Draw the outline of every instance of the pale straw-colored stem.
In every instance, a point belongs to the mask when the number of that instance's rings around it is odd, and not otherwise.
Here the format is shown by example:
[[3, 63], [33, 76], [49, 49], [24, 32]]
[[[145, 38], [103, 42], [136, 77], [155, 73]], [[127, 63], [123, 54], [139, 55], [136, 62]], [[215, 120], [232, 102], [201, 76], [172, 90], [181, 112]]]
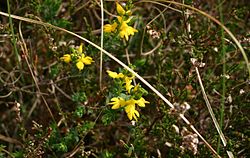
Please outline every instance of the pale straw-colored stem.
[[100, 90], [102, 90], [102, 80], [103, 64], [103, 50], [102, 52], [103, 48], [103, 37], [104, 31], [103, 33], [104, 18], [103, 4], [103, 0], [100, 0], [101, 4], [101, 42], [100, 57], [100, 63], [99, 82]]

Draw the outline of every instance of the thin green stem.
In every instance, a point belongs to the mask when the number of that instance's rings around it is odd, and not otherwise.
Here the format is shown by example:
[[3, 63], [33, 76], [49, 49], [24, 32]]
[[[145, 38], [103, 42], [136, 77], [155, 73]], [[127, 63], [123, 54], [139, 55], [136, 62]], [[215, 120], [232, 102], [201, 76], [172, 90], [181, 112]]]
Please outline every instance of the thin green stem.
[[18, 64], [18, 65], [21, 70], [21, 66], [19, 53], [17, 47], [17, 40], [16, 40], [14, 31], [12, 19], [11, 15], [10, 6], [9, 0], [7, 0], [7, 5], [9, 17], [9, 21], [12, 37], [12, 39], [11, 40], [13, 44], [14, 50]]
[[[223, 67], [222, 84], [222, 95], [220, 109], [220, 128], [223, 129], [224, 116], [225, 102], [226, 85], [225, 83], [226, 81], [225, 77], [226, 73], [226, 62], [225, 55], [226, 51], [225, 42], [224, 38], [225, 38], [224, 30], [221, 26], [221, 49], [222, 57]], [[223, 25], [224, 23], [223, 13], [222, 9], [221, 0], [218, 0], [219, 5], [219, 9], [220, 21]], [[217, 151], [219, 154], [220, 150], [220, 140], [218, 137], [219, 141], [218, 139]]]
[[9, 156], [12, 158], [16, 158], [7, 150], [6, 150], [2, 147], [0, 147], [0, 152], [4, 152]]

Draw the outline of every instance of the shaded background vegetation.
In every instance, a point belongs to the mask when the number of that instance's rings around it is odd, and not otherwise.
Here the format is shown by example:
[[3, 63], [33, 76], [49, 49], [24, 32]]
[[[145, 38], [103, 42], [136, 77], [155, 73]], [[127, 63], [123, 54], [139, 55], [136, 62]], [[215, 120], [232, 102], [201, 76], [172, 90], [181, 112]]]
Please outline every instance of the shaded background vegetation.
[[[185, 143], [184, 135], [177, 131], [176, 126], [181, 131], [186, 125], [172, 113], [167, 105], [156, 95], [149, 91], [146, 100], [150, 101], [150, 105], [140, 111], [141, 116], [135, 126], [130, 123], [124, 112], [111, 110], [109, 104], [112, 88], [112, 81], [104, 72], [103, 89], [99, 88], [99, 66], [100, 55], [97, 49], [85, 43], [84, 49], [95, 61], [94, 65], [84, 68], [82, 72], [58, 60], [62, 55], [70, 51], [70, 47], [79, 46], [82, 41], [65, 33], [41, 26], [13, 20], [14, 36], [11, 32], [11, 26], [8, 17], [0, 16], [0, 125], [0, 157], [10, 156], [15, 157], [66, 157], [72, 155], [76, 157], [172, 157], [212, 157], [211, 153], [200, 140], [198, 147], [198, 152], [194, 156], [194, 150], [189, 150]], [[217, 118], [219, 119], [222, 94], [223, 64], [221, 28], [203, 16], [194, 13], [188, 18], [181, 13], [150, 3], [139, 3], [135, 1], [133, 12], [136, 27], [139, 31], [129, 42], [128, 47], [118, 38], [113, 38], [107, 33], [104, 37], [104, 49], [126, 63], [125, 49], [128, 49], [134, 69], [173, 103], [181, 106], [185, 101], [192, 107], [184, 113], [191, 122], [213, 147], [217, 149], [218, 135], [205, 105], [195, 71], [190, 59], [195, 58], [206, 64], [200, 71], [206, 92]], [[228, 149], [232, 151], [236, 157], [248, 157], [250, 148], [250, 120], [249, 116], [250, 108], [249, 77], [243, 57], [228, 35], [225, 35], [226, 87], [224, 120], [222, 129], [228, 141]], [[10, 2], [10, 13], [17, 15], [43, 21], [72, 31], [100, 45], [100, 34], [101, 22], [99, 1], [91, 0], [70, 1], [56, 0], [22, 0]], [[220, 4], [216, 1], [194, 1], [190, 0], [185, 2], [219, 19], [219, 5], [222, 6], [224, 22], [241, 43], [249, 58], [250, 46], [250, 6], [248, 1], [224, 1]], [[120, 66], [104, 55], [104, 69], [119, 70]], [[22, 34], [28, 50], [28, 64], [25, 60], [25, 55], [22, 50], [23, 45], [18, 27], [21, 26]], [[109, 12], [115, 14], [115, 2], [104, 1], [104, 8]], [[7, 1], [1, 1], [1, 11], [8, 12]], [[18, 55], [14, 52], [13, 35], [17, 42]], [[105, 14], [105, 24], [114, 17]], [[225, 150], [220, 144], [220, 155], [226, 156]], [[46, 107], [46, 103], [51, 108], [54, 121]], [[150, 30], [155, 31], [160, 38], [150, 34]], [[187, 31], [187, 24], [191, 24], [191, 32]], [[156, 48], [151, 54], [142, 54]], [[36, 76], [32, 77], [28, 65]], [[39, 91], [36, 86], [34, 78], [38, 81]], [[159, 17], [148, 25], [147, 24], [158, 15]], [[181, 11], [185, 11], [185, 8], [177, 8]], [[184, 146], [184, 152], [180, 146]]]

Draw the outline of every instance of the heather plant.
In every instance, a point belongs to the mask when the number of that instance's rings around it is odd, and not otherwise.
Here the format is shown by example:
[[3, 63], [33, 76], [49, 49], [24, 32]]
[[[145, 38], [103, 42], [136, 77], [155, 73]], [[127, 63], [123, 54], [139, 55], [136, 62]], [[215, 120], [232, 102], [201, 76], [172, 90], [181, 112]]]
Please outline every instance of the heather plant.
[[132, 0], [122, 1], [73, 1], [50, 0], [40, 1], [36, 0], [15, 2], [7, 0], [0, 2], [0, 118], [0, 157], [118, 157], [248, 157], [250, 148], [249, 143], [249, 78], [250, 74], [249, 57], [249, 24], [250, 8], [247, 2], [224, 1], [198, 2], [190, 0], [181, 1], [149, 0], [136, 1]]

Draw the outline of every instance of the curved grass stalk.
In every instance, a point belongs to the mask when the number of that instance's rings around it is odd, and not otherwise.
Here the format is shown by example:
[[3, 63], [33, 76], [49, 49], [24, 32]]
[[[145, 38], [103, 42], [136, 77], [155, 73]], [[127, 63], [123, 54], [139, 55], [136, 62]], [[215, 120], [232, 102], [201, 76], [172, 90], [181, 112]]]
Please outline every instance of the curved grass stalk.
[[[205, 89], [202, 82], [198, 68], [199, 67], [195, 67], [196, 75], [197, 73], [199, 83], [201, 88], [202, 94], [208, 109], [210, 116], [211, 114], [212, 121], [213, 121], [217, 131], [219, 135], [224, 147], [226, 147], [227, 143], [227, 141], [221, 129], [222, 126], [220, 125], [219, 124], [212, 109], [211, 105], [206, 94]], [[232, 158], [234, 157], [232, 153], [233, 152], [226, 150], [228, 151], [226, 151], [229, 157]]]
[[[75, 33], [59, 27], [55, 26], [51, 24], [31, 19], [18, 16], [14, 15], [10, 15], [6, 13], [0, 11], [0, 15], [7, 16], [11, 16], [11, 18], [19, 20], [24, 21], [31, 23], [40, 25], [62, 31], [72, 35], [88, 43], [98, 49], [103, 51], [103, 53], [104, 53], [119, 64], [130, 72], [134, 75], [143, 83], [156, 94], [169, 106], [172, 108], [174, 108], [173, 104], [167, 99], [156, 89], [149, 83], [143, 78], [133, 70], [130, 68], [125, 64], [110, 53], [103, 49], [99, 46], [85, 38]], [[188, 120], [183, 114], [179, 114], [180, 118], [182, 118], [185, 123], [190, 126], [190, 127], [199, 137], [205, 144], [216, 157], [221, 158], [220, 156], [212, 147], [203, 137]]]
[[102, 77], [103, 67], [102, 69], [103, 65], [103, 51], [102, 53], [103, 47], [103, 32], [104, 34], [103, 30], [104, 22], [104, 17], [103, 4], [103, 0], [100, 0], [101, 4], [101, 43], [100, 58], [100, 68], [99, 72], [100, 70], [99, 75], [100, 75], [99, 78], [99, 82], [100, 90], [102, 90]]

